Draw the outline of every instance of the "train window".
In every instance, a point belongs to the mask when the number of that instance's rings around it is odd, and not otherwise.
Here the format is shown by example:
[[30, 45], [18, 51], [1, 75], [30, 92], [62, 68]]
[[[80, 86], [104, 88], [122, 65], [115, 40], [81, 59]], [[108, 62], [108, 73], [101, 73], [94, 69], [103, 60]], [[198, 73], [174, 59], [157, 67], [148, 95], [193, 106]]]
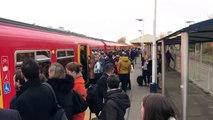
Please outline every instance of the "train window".
[[50, 64], [51, 66], [50, 51], [36, 51], [36, 56], [35, 57], [37, 62], [38, 62], [40, 70], [40, 74], [41, 72], [47, 79], [48, 77], [48, 71]]
[[73, 51], [69, 50], [67, 52], [67, 56], [74, 56], [74, 51], [72, 50]]
[[64, 67], [67, 63], [72, 62], [74, 61], [74, 51], [72, 50], [58, 50], [57, 53], [57, 62], [63, 65]]
[[25, 59], [35, 59], [35, 52], [26, 52], [22, 53], [17, 53], [16, 56], [16, 66], [20, 66]]
[[35, 59], [36, 57], [36, 61], [41, 62], [51, 61], [50, 60], [50, 51], [37, 51], [36, 54]]
[[16, 54], [16, 69], [20, 68], [20, 67], [24, 60], [30, 58], [30, 59], [34, 59], [38, 62], [40, 70], [40, 73], [44, 74], [47, 78], [48, 76], [48, 69], [51, 63], [50, 52], [51, 51], [34, 51], [24, 50], [22, 51], [17, 51]]
[[65, 57], [66, 55], [66, 51], [57, 51], [57, 57]]

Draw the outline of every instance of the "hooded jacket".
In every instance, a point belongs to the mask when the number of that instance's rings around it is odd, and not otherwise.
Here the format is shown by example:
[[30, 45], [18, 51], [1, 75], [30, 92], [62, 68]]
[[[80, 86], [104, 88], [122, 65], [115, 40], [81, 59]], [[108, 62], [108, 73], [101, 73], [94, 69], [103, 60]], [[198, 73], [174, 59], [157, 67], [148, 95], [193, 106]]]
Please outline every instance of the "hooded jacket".
[[61, 106], [65, 111], [67, 118], [71, 120], [73, 112], [72, 107], [73, 109], [72, 105], [73, 106], [71, 90], [72, 90], [74, 85], [74, 81], [72, 80], [74, 80], [72, 76], [66, 75], [66, 78], [64, 79], [49, 79], [48, 82], [52, 87], [56, 95], [58, 101]]
[[129, 74], [131, 70], [131, 63], [128, 57], [124, 56], [126, 57], [121, 57], [118, 63], [118, 73], [121, 74]]
[[127, 108], [130, 107], [130, 101], [128, 95], [120, 89], [116, 89], [112, 90], [108, 92], [107, 91], [105, 102], [104, 108], [103, 108], [100, 116], [101, 120], [124, 120], [124, 116]]

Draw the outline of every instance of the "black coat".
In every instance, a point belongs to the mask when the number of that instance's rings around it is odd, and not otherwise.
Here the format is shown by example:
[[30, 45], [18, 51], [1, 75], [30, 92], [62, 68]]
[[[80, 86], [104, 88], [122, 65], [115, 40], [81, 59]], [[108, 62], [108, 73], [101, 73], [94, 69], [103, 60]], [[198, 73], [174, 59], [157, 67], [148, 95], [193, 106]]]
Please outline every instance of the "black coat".
[[19, 87], [21, 88], [17, 91], [16, 92], [16, 93], [12, 98], [10, 102], [10, 109], [17, 109], [17, 105], [15, 104], [17, 104], [17, 100], [20, 95], [26, 90], [26, 87], [25, 86], [28, 86], [26, 85], [24, 86], [23, 87]]
[[39, 79], [34, 79], [36, 80], [28, 80], [25, 84], [21, 86], [21, 88], [23, 91], [23, 93], [18, 97], [16, 105], [19, 112], [22, 118], [22, 120], [50, 120], [50, 117], [54, 114], [56, 110], [56, 106], [53, 95], [52, 94], [48, 87], [45, 86], [41, 84]]
[[73, 109], [72, 96], [71, 91], [73, 88], [74, 84], [73, 77], [69, 76], [67, 76], [66, 79], [49, 79], [48, 82], [52, 87], [56, 95], [58, 101], [60, 105], [65, 111], [67, 118], [71, 120], [71, 118], [73, 114], [73, 111], [72, 107]]
[[127, 94], [120, 89], [114, 89], [116, 90], [109, 91], [106, 96], [105, 103], [100, 116], [101, 120], [124, 120], [124, 116], [127, 108], [130, 107], [130, 100]]
[[21, 120], [21, 118], [18, 112], [19, 111], [13, 110], [11, 110], [7, 109], [9, 110], [1, 109], [0, 110], [0, 119], [3, 120]]
[[103, 74], [97, 82], [98, 86], [98, 90], [99, 96], [102, 100], [104, 98], [107, 92], [107, 88], [108, 90], [107, 85], [107, 80], [109, 76], [107, 75], [109, 74], [104, 73]]
[[99, 110], [101, 110], [103, 107], [103, 100], [107, 92], [107, 88], [108, 90], [107, 85], [107, 80], [109, 76], [105, 73], [103, 73], [103, 74], [99, 80], [97, 82], [97, 92], [98, 90], [97, 102], [98, 106], [97, 104]]

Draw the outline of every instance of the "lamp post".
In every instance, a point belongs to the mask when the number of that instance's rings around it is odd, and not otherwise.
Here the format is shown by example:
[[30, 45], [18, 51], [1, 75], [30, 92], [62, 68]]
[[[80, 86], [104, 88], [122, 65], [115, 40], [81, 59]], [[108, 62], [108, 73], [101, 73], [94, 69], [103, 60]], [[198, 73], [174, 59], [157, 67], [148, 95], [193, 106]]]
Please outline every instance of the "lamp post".
[[143, 30], [138, 30], [138, 33], [139, 31], [141, 36], [140, 37], [141, 48], [142, 52], [144, 50], [143, 41], [142, 43]]
[[156, 42], [156, 22], [157, 6], [157, 0], [154, 0], [154, 13], [153, 28], [153, 40], [152, 49], [153, 47], [152, 52], [152, 84], [150, 86], [150, 92], [157, 92], [157, 86], [156, 82], [157, 78], [157, 56], [156, 52], [157, 54], [156, 47], [157, 47]]
[[[144, 39], [144, 19], [136, 19], [136, 21], [143, 22], [143, 30], [138, 30], [141, 34], [141, 35]], [[142, 40], [140, 36], [141, 47], [142, 55], [143, 58], [144, 54], [144, 42], [143, 44]]]

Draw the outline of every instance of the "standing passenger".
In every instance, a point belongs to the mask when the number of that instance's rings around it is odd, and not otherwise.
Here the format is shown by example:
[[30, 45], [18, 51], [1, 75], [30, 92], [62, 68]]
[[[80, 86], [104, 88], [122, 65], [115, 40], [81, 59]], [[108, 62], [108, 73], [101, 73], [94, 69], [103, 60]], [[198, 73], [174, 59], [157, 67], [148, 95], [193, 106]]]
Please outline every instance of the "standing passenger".
[[48, 72], [49, 74], [49, 78], [48, 82], [52, 87], [54, 91], [57, 98], [59, 104], [65, 111], [66, 115], [69, 120], [72, 120], [73, 110], [72, 94], [71, 92], [74, 86], [74, 81], [73, 77], [69, 75], [65, 75], [65, 71], [63, 66], [61, 64], [57, 63], [50, 65]]
[[13, 80], [14, 80], [14, 86], [16, 90], [16, 93], [13, 97], [10, 103], [10, 109], [17, 109], [16, 104], [18, 98], [23, 92], [23, 88], [20, 86], [24, 85], [25, 82], [24, 77], [22, 74], [21, 70], [19, 68], [15, 73]]
[[119, 77], [121, 81], [122, 85], [122, 88], [126, 93], [128, 81], [129, 80], [129, 76], [131, 69], [131, 63], [126, 53], [125, 54], [123, 51], [122, 56], [119, 61], [118, 64], [118, 69]]
[[97, 101], [98, 105], [98, 110], [99, 110], [96, 114], [97, 117], [99, 113], [102, 109], [103, 107], [103, 102], [107, 92], [108, 87], [107, 89], [107, 80], [110, 75], [114, 74], [114, 65], [111, 63], [107, 63], [104, 68], [105, 71], [101, 77], [97, 82], [98, 98], [98, 103]]
[[102, 111], [100, 115], [101, 120], [124, 120], [124, 116], [127, 108], [130, 107], [130, 101], [128, 95], [120, 89], [119, 90], [119, 85], [120, 81], [117, 75], [112, 75], [108, 77], [107, 83], [109, 90], [107, 92], [104, 102], [104, 106]]
[[25, 84], [21, 86], [21, 88], [23, 91], [23, 93], [18, 97], [16, 105], [17, 105], [17, 109], [19, 112], [22, 118], [22, 120], [50, 120], [52, 116], [56, 110], [56, 106], [54, 98], [50, 90], [45, 86], [41, 84], [39, 77], [39, 67], [35, 60], [29, 59], [25, 61], [24, 61], [21, 67], [22, 72], [24, 76], [24, 78], [26, 82]]
[[[86, 99], [87, 94], [86, 91], [85, 86], [85, 82], [83, 78], [82, 74], [80, 70], [80, 65], [78, 63], [74, 62], [71, 62], [66, 65], [66, 70], [68, 74], [73, 76], [74, 78], [74, 86], [73, 90], [74, 90], [81, 94], [81, 96], [82, 94], [85, 101]], [[85, 115], [85, 111], [81, 113], [79, 113], [77, 114], [72, 117], [72, 120], [84, 120]]]
[[94, 65], [95, 67], [95, 56], [93, 55], [91, 55], [89, 60], [88, 61], [88, 68], [89, 74], [88, 72], [89, 76], [89, 83], [95, 84], [96, 83], [95, 80]]
[[150, 82], [150, 70], [148, 69], [151, 69], [149, 64], [151, 64], [151, 61], [150, 63], [149, 58], [147, 54], [145, 57], [144, 55], [144, 60], [142, 60], [142, 68], [144, 81], [145, 85], [148, 85]]
[[97, 55], [95, 60], [96, 62], [94, 66], [95, 80], [95, 85], [96, 83], [100, 78], [102, 74], [101, 73], [101, 63], [98, 55]]
[[167, 50], [166, 55], [167, 69], [169, 72], [170, 70], [170, 63], [172, 59], [174, 62], [174, 59], [171, 54], [169, 50]]

